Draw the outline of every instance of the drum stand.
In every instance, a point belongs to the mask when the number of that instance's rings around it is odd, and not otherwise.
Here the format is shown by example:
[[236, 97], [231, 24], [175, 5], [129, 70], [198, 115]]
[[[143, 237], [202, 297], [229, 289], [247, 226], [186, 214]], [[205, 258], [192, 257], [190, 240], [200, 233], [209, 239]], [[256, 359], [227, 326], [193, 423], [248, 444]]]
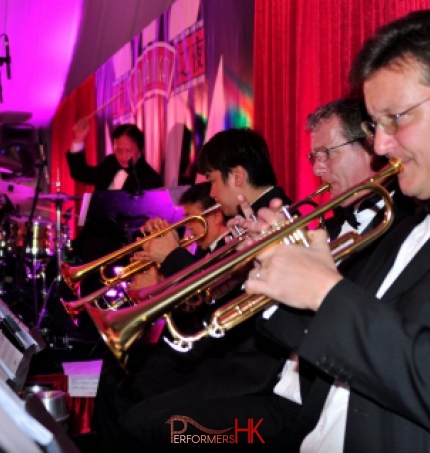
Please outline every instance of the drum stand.
[[[48, 312], [47, 308], [49, 300], [57, 294], [62, 277], [61, 272], [61, 266], [63, 254], [62, 227], [62, 209], [65, 198], [59, 191], [57, 194], [50, 194], [51, 196], [50, 200], [55, 203], [56, 219], [56, 236], [55, 243], [56, 265], [56, 270], [55, 277], [51, 283], [47, 291], [44, 295], [43, 304], [38, 317], [36, 327], [40, 329], [42, 323], [44, 318]], [[60, 183], [56, 183], [57, 186]], [[46, 199], [50, 199], [47, 196]]]

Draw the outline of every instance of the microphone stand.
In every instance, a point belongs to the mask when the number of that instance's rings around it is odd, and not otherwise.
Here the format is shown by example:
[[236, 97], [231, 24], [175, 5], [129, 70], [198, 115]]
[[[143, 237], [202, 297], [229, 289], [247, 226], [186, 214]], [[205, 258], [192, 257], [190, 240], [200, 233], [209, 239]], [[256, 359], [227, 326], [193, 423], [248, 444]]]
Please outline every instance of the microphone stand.
[[136, 186], [136, 190], [131, 194], [136, 197], [140, 197], [142, 194], [142, 192], [138, 176], [136, 170], [135, 165], [132, 158], [130, 158], [128, 162], [128, 168], [129, 174], [131, 174], [134, 180], [135, 186]]

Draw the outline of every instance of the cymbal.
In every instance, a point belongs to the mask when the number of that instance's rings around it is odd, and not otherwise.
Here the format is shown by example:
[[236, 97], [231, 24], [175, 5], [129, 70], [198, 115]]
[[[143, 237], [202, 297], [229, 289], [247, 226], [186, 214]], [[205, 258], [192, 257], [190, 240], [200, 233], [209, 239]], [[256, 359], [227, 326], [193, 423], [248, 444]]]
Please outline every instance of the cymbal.
[[16, 171], [22, 170], [22, 166], [21, 163], [17, 162], [17, 161], [7, 156], [0, 154], [0, 168], [2, 173], [12, 173]]
[[[45, 219], [37, 216], [33, 218], [33, 223], [37, 223], [41, 225], [51, 225], [55, 222], [54, 221], [49, 219]], [[13, 222], [20, 224], [27, 222], [28, 218], [28, 216], [10, 216], [10, 220]]]
[[64, 201], [62, 202], [69, 201], [78, 201], [82, 199], [82, 197], [65, 194], [61, 192], [57, 192], [53, 193], [45, 194], [40, 194], [39, 196], [39, 200], [42, 201], [47, 201], [51, 202]]

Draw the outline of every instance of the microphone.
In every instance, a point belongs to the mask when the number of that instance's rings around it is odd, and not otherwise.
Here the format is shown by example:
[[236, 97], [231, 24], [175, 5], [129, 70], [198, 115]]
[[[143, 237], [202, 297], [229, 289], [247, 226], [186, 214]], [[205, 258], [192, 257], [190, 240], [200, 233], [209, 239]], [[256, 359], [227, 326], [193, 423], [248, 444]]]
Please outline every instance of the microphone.
[[39, 133], [39, 151], [41, 162], [41, 166], [42, 166], [45, 179], [48, 186], [50, 185], [50, 179], [48, 169], [48, 164], [46, 155], [45, 150], [44, 135], [42, 130], [40, 128]]
[[7, 72], [7, 78], [10, 79], [11, 79], [11, 69], [10, 64], [11, 62], [9, 44], [9, 39], [7, 35], [4, 35], [5, 45], [6, 54], [5, 59], [6, 66]]
[[132, 175], [136, 185], [136, 190], [135, 194], [137, 195], [141, 195], [140, 183], [137, 175], [134, 163], [132, 158], [130, 158], [128, 162], [128, 168], [129, 174], [131, 174]]

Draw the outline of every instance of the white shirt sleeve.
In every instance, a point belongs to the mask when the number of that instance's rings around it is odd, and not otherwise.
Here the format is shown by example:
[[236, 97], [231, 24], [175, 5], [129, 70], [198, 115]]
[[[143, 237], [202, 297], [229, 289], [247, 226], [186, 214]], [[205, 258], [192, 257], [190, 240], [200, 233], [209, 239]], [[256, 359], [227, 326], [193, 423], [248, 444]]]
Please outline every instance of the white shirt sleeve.
[[82, 151], [84, 148], [84, 142], [72, 142], [72, 144], [70, 150], [71, 153], [74, 153]]

